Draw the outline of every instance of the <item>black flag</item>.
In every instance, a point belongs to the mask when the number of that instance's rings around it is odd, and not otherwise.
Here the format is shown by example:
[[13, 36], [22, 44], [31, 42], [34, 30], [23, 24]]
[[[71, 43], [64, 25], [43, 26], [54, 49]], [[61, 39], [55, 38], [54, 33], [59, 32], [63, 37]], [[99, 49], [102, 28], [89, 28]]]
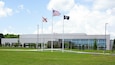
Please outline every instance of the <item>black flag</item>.
[[69, 16], [65, 16], [64, 14], [64, 19], [70, 20], [69, 19], [70, 17]]

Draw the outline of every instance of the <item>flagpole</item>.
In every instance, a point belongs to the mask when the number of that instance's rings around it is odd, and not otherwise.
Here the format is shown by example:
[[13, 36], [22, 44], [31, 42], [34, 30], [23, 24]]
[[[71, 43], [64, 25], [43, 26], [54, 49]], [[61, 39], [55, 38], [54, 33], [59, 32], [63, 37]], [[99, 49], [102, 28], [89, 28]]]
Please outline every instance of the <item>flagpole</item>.
[[52, 53], [53, 51], [53, 37], [54, 39], [53, 30], [53, 16], [59, 16], [61, 14], [57, 11], [52, 9], [52, 37], [51, 48]]
[[52, 16], [52, 34], [51, 38], [52, 36], [51, 41], [52, 39], [51, 44], [51, 52], [53, 52], [53, 14]]
[[69, 20], [69, 16], [65, 16], [63, 13], [63, 31], [62, 40], [63, 38], [62, 43], [62, 52], [64, 52], [64, 37], [65, 39], [64, 34], [64, 19], [65, 19]]
[[39, 25], [37, 25], [37, 42], [36, 47], [38, 51], [38, 47], [39, 37]]
[[42, 40], [41, 47], [41, 51], [43, 51], [43, 42], [44, 44], [43, 37], [43, 20], [42, 23]]
[[[62, 52], [64, 52], [64, 17], [63, 19], [63, 28], [62, 39]], [[64, 16], [64, 15], [63, 14], [63, 16]]]

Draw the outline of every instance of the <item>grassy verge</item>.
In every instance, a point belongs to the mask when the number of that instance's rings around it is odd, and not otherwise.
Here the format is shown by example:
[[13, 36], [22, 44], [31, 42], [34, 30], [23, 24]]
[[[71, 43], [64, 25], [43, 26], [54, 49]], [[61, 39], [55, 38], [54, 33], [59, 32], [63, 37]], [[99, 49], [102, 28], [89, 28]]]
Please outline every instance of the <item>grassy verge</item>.
[[89, 49], [84, 50], [74, 49], [65, 49], [68, 50], [77, 51], [88, 52], [92, 52], [101, 53], [105, 53], [103, 52], [108, 53], [115, 53], [115, 51], [109, 50], [87, 50]]
[[115, 56], [107, 55], [99, 55], [83, 54], [67, 53], [68, 52], [61, 53], [63, 52], [50, 52], [46, 51], [42, 52], [22, 52], [20, 51], [16, 52], [4, 51], [0, 51], [0, 60], [1, 58], [0, 63], [0, 65], [115, 65]]
[[[64, 49], [67, 50], [77, 51], [86, 52], [92, 52], [101, 53], [105, 53], [103, 52], [107, 53], [111, 53], [115, 54], [115, 51], [112, 52], [111, 50], [104, 50], [106, 51], [102, 50], [90, 50], [86, 49], [82, 50], [76, 49]], [[0, 49], [21, 49], [25, 50], [24, 49], [26, 50], [29, 49], [27, 50], [34, 49], [36, 48], [28, 48], [16, 47], [0, 47]]]
[[29, 48], [17, 47], [0, 47], [0, 49], [36, 49], [34, 48]]

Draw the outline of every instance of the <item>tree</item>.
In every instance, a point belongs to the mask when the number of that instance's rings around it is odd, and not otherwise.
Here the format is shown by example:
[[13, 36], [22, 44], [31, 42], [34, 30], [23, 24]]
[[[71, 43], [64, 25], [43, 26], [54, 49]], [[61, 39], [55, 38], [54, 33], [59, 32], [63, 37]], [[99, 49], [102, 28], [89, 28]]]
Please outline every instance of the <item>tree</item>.
[[19, 38], [19, 35], [11, 34], [5, 34], [4, 37], [7, 38]]
[[95, 38], [94, 43], [93, 49], [96, 50], [97, 50], [97, 42]]
[[1, 38], [4, 38], [4, 36], [1, 32], [0, 34], [0, 47], [2, 45], [1, 42]]
[[115, 49], [115, 38], [113, 42], [112, 51], [114, 51]]
[[[41, 43], [38, 43], [38, 47], [41, 48]], [[47, 43], [47, 45], [48, 45], [48, 44]]]
[[85, 48], [84, 44], [83, 46], [82, 44], [82, 50], [86, 49]]
[[64, 44], [64, 48], [68, 48], [69, 50], [69, 42], [65, 42]]
[[[47, 46], [47, 48], [51, 48], [51, 41], [48, 41]], [[40, 44], [40, 49], [41, 47], [41, 42]]]
[[4, 36], [1, 32], [0, 34], [0, 38], [4, 38]]

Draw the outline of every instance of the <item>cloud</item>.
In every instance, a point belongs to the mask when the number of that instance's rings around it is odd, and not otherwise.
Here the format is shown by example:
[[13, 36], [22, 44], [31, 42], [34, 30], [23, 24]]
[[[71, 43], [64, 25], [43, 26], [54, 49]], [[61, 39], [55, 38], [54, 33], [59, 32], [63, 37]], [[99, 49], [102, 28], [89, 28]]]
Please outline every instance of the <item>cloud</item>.
[[50, 10], [52, 10], [52, 8], [55, 9], [66, 11], [71, 9], [72, 7], [73, 9], [74, 3], [75, 5], [74, 0], [50, 0], [50, 1], [47, 8]]
[[17, 6], [17, 10], [14, 12], [19, 13], [25, 10], [24, 5], [22, 4]]
[[18, 6], [16, 11], [14, 12], [19, 13], [24, 11], [27, 12], [29, 14], [31, 14], [31, 11], [29, 9], [25, 8], [23, 4], [22, 4]]
[[44, 28], [42, 33], [42, 29], [40, 27], [39, 30], [36, 30], [32, 33], [35, 34], [44, 34], [48, 33], [46, 34], [51, 33], [52, 30], [50, 26], [48, 29], [46, 29]]
[[13, 14], [13, 10], [11, 8], [5, 7], [5, 3], [2, 1], [0, 1], [0, 19], [2, 17], [11, 16]]
[[105, 10], [103, 9], [107, 10], [105, 9], [110, 9], [115, 7], [115, 0], [95, 0], [94, 3], [93, 8], [96, 10]]
[[[62, 12], [68, 11], [66, 12], [69, 12], [65, 14], [70, 16], [70, 20], [69, 21], [65, 21], [64, 28], [65, 29], [64, 32], [67, 33], [80, 33], [95, 34], [105, 34], [105, 23], [108, 23], [107, 30], [107, 34], [109, 34], [113, 36], [115, 36], [114, 30], [115, 26], [114, 27], [115, 23], [115, 14], [114, 16], [115, 12], [115, 1], [113, 0], [114, 1], [110, 0], [94, 0], [96, 1], [88, 0], [86, 1], [92, 1], [93, 3], [93, 4], [92, 8], [89, 9], [88, 7], [82, 4], [78, 4], [73, 1], [75, 0], [72, 0], [72, 5], [70, 0], [60, 0], [56, 1], [54, 0], [50, 0], [50, 1], [47, 8], [49, 9], [47, 10], [51, 10], [51, 8], [55, 8], [61, 10], [62, 10]], [[54, 31], [57, 33], [62, 33], [63, 27], [62, 28], [63, 24], [61, 19], [57, 21], [55, 21], [54, 26]], [[52, 31], [50, 30], [51, 26], [50, 25], [48, 29], [45, 30], [49, 31], [47, 30]], [[69, 4], [64, 4], [62, 3], [67, 3], [66, 2], [71, 4], [67, 5]], [[67, 10], [66, 7], [69, 7]], [[101, 11], [102, 10], [104, 11]]]
[[13, 32], [14, 28], [15, 27], [9, 26], [8, 27], [4, 29], [2, 33], [6, 34], [10, 33], [11, 34], [17, 34]]
[[31, 11], [28, 9], [26, 9], [26, 12], [29, 14], [31, 14]]
[[111, 8], [111, 9], [106, 10], [107, 14], [111, 15], [115, 15], [115, 8]]
[[18, 6], [18, 9], [23, 10], [24, 9], [24, 5], [22, 4]]

